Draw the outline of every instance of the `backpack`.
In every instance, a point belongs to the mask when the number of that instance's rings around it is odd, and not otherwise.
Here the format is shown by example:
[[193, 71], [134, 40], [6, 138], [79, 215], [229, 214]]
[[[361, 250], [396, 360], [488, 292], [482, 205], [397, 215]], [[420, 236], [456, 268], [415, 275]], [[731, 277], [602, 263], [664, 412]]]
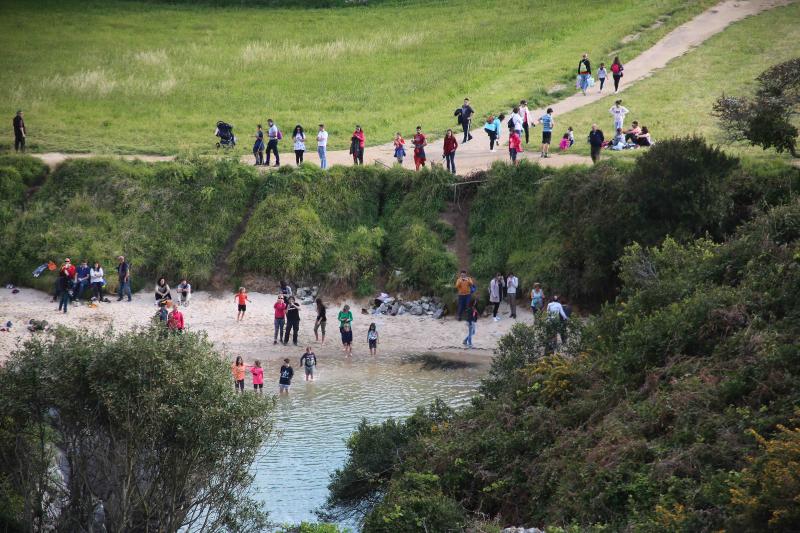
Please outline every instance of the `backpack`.
[[513, 117], [508, 120], [507, 124], [509, 128], [514, 128], [514, 122]]
[[282, 140], [283, 138], [282, 130], [278, 129], [276, 139], [278, 140]]

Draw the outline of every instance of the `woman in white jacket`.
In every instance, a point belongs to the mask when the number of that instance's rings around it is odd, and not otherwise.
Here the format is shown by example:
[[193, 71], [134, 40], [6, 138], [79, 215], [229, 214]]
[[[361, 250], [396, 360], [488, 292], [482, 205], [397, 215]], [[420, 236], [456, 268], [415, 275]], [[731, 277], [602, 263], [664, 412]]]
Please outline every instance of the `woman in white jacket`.
[[502, 297], [502, 290], [504, 282], [503, 274], [497, 273], [495, 277], [491, 281], [489, 285], [489, 301], [493, 306], [493, 317], [494, 321], [499, 321], [497, 314]]
[[92, 287], [93, 295], [97, 302], [102, 301], [102, 291], [104, 280], [104, 272], [98, 261], [93, 266], [90, 270], [89, 278], [91, 289]]

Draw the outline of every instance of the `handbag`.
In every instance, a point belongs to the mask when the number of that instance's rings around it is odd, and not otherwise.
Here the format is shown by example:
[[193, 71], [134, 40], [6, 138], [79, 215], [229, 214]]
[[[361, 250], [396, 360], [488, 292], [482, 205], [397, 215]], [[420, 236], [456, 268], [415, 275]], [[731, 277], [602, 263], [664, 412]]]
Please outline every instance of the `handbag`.
[[581, 76], [579, 73], [576, 77], [576, 84], [575, 82], [576, 89], [580, 89], [581, 87]]

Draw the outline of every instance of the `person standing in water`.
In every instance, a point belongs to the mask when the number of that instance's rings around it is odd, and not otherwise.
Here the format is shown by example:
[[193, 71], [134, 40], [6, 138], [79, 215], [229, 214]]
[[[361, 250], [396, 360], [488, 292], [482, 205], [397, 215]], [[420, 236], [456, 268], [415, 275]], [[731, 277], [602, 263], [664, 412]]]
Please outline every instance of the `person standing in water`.
[[343, 351], [349, 356], [352, 354], [352, 349], [353, 333], [349, 323], [344, 325], [341, 329], [341, 338], [343, 347]]
[[315, 338], [317, 342], [320, 342], [319, 332], [321, 329], [321, 344], [324, 344], [327, 318], [326, 313], [327, 309], [320, 297], [315, 300], [317, 315], [315, 322], [314, 329]]
[[244, 382], [246, 367], [241, 356], [237, 356], [234, 362], [231, 367], [234, 380], [235, 384], [235, 390], [240, 393], [244, 393]]
[[320, 167], [323, 169], [327, 169], [327, 149], [328, 133], [325, 129], [324, 124], [319, 124], [319, 130], [317, 136], [317, 150], [320, 161]]
[[263, 370], [260, 360], [255, 360], [255, 366], [249, 368], [252, 376], [253, 389], [260, 394], [263, 394]]
[[379, 338], [376, 325], [374, 322], [370, 324], [369, 329], [367, 335], [368, 344], [370, 355], [374, 356], [377, 355], [377, 346]]
[[294, 373], [293, 369], [290, 364], [290, 360], [287, 358], [283, 360], [284, 364], [280, 367], [279, 380], [279, 395], [288, 394], [291, 385], [291, 381], [293, 377]]
[[253, 152], [255, 160], [255, 166], [259, 166], [263, 165], [264, 161], [264, 152], [265, 148], [264, 139], [264, 133], [261, 124], [257, 124], [257, 131], [255, 135], [255, 140], [253, 148]]
[[339, 322], [340, 326], [339, 327], [341, 333], [345, 326], [352, 327], [353, 315], [350, 309], [349, 305], [345, 305], [342, 309], [338, 314], [337, 318]]
[[308, 347], [307, 345], [305, 353], [301, 357], [300, 362], [300, 366], [304, 367], [305, 373], [305, 381], [314, 381], [314, 371], [317, 364], [317, 360], [316, 356], [309, 345]]

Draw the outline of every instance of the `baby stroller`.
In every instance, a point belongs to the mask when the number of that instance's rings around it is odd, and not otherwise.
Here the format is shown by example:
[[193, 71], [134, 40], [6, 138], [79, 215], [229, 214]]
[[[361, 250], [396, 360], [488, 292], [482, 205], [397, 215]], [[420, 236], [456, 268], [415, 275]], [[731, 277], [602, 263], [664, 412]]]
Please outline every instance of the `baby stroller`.
[[233, 133], [233, 126], [223, 121], [219, 121], [216, 126], [215, 135], [220, 139], [216, 144], [217, 148], [223, 147], [228, 148], [234, 147], [236, 144], [236, 139]]

